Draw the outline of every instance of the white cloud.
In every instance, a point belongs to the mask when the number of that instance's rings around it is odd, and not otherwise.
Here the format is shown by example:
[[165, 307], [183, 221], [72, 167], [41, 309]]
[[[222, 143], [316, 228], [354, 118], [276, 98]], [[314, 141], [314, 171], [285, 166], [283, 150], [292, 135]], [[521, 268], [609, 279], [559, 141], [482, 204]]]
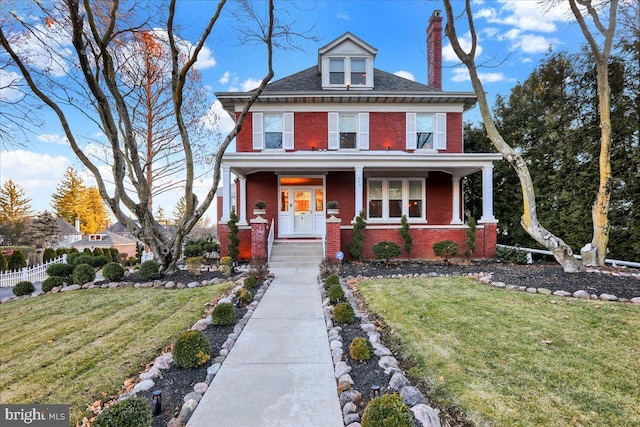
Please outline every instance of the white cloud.
[[224, 137], [235, 127], [235, 123], [229, 113], [223, 109], [221, 102], [216, 100], [209, 109], [206, 115], [204, 123], [206, 128], [211, 131], [215, 130], [219, 130]]
[[412, 73], [408, 71], [401, 70], [394, 73], [393, 74], [400, 77], [413, 81], [415, 81], [415, 77]]
[[341, 12], [337, 14], [337, 18], [343, 20], [349, 20], [351, 19], [349, 15], [347, 13]]
[[40, 135], [37, 135], [36, 138], [39, 142], [42, 142], [52, 144], [66, 145], [68, 142], [66, 136], [58, 134], [44, 134]]
[[246, 91], [244, 92], [250, 91], [257, 88], [260, 85], [261, 81], [260, 79], [248, 78], [241, 84], [242, 91]]
[[[442, 57], [444, 61], [449, 62], [460, 62], [452, 47], [450, 43], [443, 47], [442, 53]], [[471, 45], [471, 35], [469, 31], [466, 34], [459, 38], [459, 42], [462, 48], [465, 52], [469, 52]], [[480, 56], [483, 50], [482, 46], [478, 43], [476, 49], [476, 57]]]
[[[497, 73], [493, 72], [489, 73], [485, 73], [479, 72], [478, 75], [480, 79], [483, 84], [499, 82], [507, 80], [503, 73], [499, 72]], [[453, 76], [451, 80], [457, 83], [470, 81], [469, 73], [466, 67], [458, 67], [453, 69]]]
[[520, 49], [523, 52], [529, 54], [539, 53], [543, 53], [550, 49], [548, 47], [556, 45], [561, 43], [557, 40], [552, 38], [547, 38], [543, 36], [537, 35], [527, 34], [523, 34], [518, 41], [513, 44], [513, 47]]
[[219, 81], [221, 84], [226, 85], [229, 81], [230, 77], [230, 73], [229, 71], [225, 71]]
[[0, 101], [4, 101], [11, 102], [19, 100], [23, 97], [23, 93], [18, 87], [22, 79], [22, 76], [15, 72], [6, 71], [5, 69], [0, 69]]

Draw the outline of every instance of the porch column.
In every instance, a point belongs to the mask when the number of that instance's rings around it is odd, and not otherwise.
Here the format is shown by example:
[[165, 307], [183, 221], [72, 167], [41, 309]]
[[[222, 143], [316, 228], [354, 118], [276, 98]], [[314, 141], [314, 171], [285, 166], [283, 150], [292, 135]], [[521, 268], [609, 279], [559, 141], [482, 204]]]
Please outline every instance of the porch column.
[[461, 217], [460, 210], [461, 202], [460, 204], [461, 196], [461, 183], [462, 177], [452, 176], [452, 204], [453, 202], [452, 211], [452, 217], [451, 224], [463, 224]]
[[355, 201], [354, 205], [355, 209], [355, 213], [354, 220], [356, 215], [357, 216], [363, 208], [363, 172], [364, 166], [357, 166], [354, 168], [355, 172]]
[[493, 212], [493, 179], [492, 175], [493, 169], [493, 165], [489, 166], [484, 166], [482, 170], [482, 202], [483, 204], [482, 217], [480, 218], [480, 222], [496, 222]]
[[230, 167], [223, 165], [221, 169], [222, 169], [222, 179], [223, 183], [222, 192], [222, 215], [220, 221], [226, 223], [230, 219], [231, 196], [230, 192], [231, 188], [231, 180]]
[[246, 192], [246, 178], [238, 176], [239, 184], [239, 199], [240, 199], [237, 203], [237, 208], [239, 212], [239, 225], [247, 225], [247, 215]]

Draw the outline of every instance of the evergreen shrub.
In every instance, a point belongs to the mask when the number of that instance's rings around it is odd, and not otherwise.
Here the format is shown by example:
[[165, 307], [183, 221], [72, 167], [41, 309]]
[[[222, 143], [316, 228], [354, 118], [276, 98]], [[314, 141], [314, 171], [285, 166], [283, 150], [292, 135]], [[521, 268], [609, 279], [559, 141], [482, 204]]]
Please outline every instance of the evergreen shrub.
[[13, 254], [7, 257], [7, 270], [16, 270], [21, 269], [27, 266], [27, 263], [25, 255], [20, 249], [15, 249]]
[[54, 287], [59, 287], [64, 285], [64, 279], [61, 277], [56, 276], [52, 276], [45, 279], [42, 283], [42, 290], [43, 292], [47, 292], [51, 291]]
[[92, 265], [97, 268], [101, 268], [107, 264], [109, 263], [108, 258], [104, 255], [100, 255], [98, 256], [94, 256], [92, 262], [91, 266]]
[[47, 267], [46, 273], [51, 277], [53, 276], [62, 278], [64, 281], [68, 281], [69, 277], [73, 274], [74, 266], [67, 264], [53, 264]]
[[158, 278], [160, 276], [159, 271], [160, 264], [154, 260], [147, 260], [141, 264], [138, 273], [143, 280], [149, 280]]
[[528, 263], [528, 258], [527, 253], [524, 249], [514, 248], [498, 247], [496, 250], [496, 259], [503, 262], [507, 263], [524, 265]]
[[456, 242], [449, 240], [443, 240], [445, 241], [440, 241], [433, 244], [433, 249], [436, 256], [443, 257], [446, 259], [453, 257], [458, 256], [459, 252], [459, 246]]
[[230, 303], [219, 303], [214, 309], [211, 314], [212, 322], [213, 326], [229, 326], [233, 325], [235, 318], [235, 307]]
[[377, 259], [385, 259], [386, 263], [388, 264], [389, 259], [400, 257], [399, 256], [401, 252], [400, 246], [395, 243], [390, 241], [382, 241], [373, 245], [372, 249]]
[[94, 267], [88, 264], [80, 264], [75, 267], [72, 277], [75, 284], [83, 285], [89, 282], [92, 282], [95, 278], [95, 271]]
[[0, 272], [6, 271], [8, 269], [8, 265], [7, 260], [1, 252], [0, 253]]
[[45, 248], [43, 252], [43, 262], [46, 263], [56, 258], [56, 253], [55, 249], [51, 248]]
[[102, 273], [103, 277], [108, 281], [120, 281], [124, 277], [125, 271], [123, 267], [119, 263], [111, 262], [104, 266]]
[[335, 304], [336, 303], [343, 300], [345, 296], [342, 287], [339, 285], [332, 285], [334, 286], [330, 286], [327, 290], [327, 295], [331, 302]]
[[334, 307], [333, 313], [334, 321], [339, 324], [348, 324], [352, 323], [355, 319], [355, 314], [353, 309], [351, 305], [347, 303], [339, 303]]
[[146, 399], [142, 398], [132, 398], [126, 400], [120, 401], [104, 409], [96, 418], [92, 425], [94, 427], [147, 427], [151, 425], [152, 421], [152, 414], [150, 405]]
[[93, 253], [92, 251], [93, 256], [97, 256], [104, 255], [103, 249], [101, 248], [96, 247], [95, 249], [94, 247]]
[[375, 398], [369, 402], [364, 411], [361, 423], [362, 427], [414, 427], [414, 419], [410, 409], [399, 395], [394, 393], [385, 395]]
[[35, 288], [32, 282], [28, 281], [20, 281], [14, 286], [13, 291], [14, 295], [16, 296], [20, 296], [29, 295], [35, 292]]
[[247, 289], [256, 289], [258, 286], [258, 281], [256, 277], [254, 276], [249, 276], [244, 279], [244, 287]]
[[368, 339], [361, 337], [355, 337], [349, 346], [349, 352], [351, 359], [363, 362], [371, 359], [373, 353], [373, 349], [372, 345]]
[[236, 299], [237, 297], [239, 303], [243, 305], [247, 305], [251, 303], [253, 300], [253, 296], [248, 290], [244, 288], [240, 288], [237, 292], [236, 295]]
[[211, 347], [207, 337], [202, 331], [196, 330], [189, 330], [180, 335], [173, 348], [173, 357], [177, 366], [184, 368], [194, 368], [200, 366], [209, 360], [211, 356]]
[[331, 287], [335, 285], [339, 285], [340, 283], [339, 278], [337, 275], [333, 274], [326, 278], [326, 286], [327, 288]]

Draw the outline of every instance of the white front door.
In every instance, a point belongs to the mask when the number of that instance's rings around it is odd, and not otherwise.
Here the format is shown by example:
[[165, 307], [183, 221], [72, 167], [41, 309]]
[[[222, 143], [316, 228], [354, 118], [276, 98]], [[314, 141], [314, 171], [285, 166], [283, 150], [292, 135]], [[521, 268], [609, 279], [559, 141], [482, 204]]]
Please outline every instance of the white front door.
[[278, 226], [278, 237], [321, 237], [322, 235], [325, 215], [324, 210], [324, 190], [322, 187], [312, 188], [294, 186], [292, 187], [280, 187]]

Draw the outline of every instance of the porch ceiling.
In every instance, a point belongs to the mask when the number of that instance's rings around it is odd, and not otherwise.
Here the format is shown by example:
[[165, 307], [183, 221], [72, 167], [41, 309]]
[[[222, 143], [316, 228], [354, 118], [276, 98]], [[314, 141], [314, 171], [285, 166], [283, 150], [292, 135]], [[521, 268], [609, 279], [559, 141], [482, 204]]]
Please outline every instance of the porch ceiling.
[[275, 152], [225, 153], [223, 160], [224, 165], [229, 166], [232, 172], [243, 177], [258, 172], [271, 172], [283, 174], [313, 174], [326, 173], [330, 171], [352, 171], [357, 167], [363, 167], [365, 172], [377, 171], [382, 172], [414, 172], [422, 170], [446, 172], [458, 177], [462, 177], [481, 170], [485, 167], [492, 166], [493, 162], [502, 159], [501, 155], [496, 153], [463, 153], [459, 154], [437, 153], [430, 154], [380, 151], [355, 151], [351, 152], [339, 151], [322, 151], [318, 152], [295, 152], [291, 153]]

